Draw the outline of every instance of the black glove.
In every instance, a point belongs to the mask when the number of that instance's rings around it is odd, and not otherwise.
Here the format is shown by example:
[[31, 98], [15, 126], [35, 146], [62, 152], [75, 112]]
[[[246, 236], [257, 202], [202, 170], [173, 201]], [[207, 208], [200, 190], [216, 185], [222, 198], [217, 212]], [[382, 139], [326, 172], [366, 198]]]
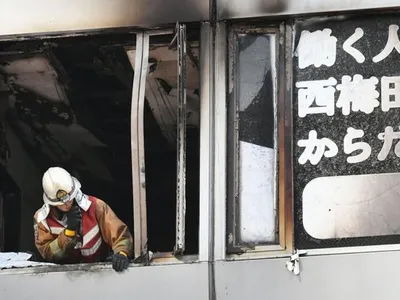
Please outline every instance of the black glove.
[[82, 218], [81, 212], [78, 206], [74, 206], [66, 213], [67, 217], [67, 229], [75, 231], [77, 230]]
[[120, 253], [117, 253], [112, 256], [112, 265], [114, 270], [118, 272], [120, 272], [128, 268], [129, 262], [129, 261], [128, 257]]

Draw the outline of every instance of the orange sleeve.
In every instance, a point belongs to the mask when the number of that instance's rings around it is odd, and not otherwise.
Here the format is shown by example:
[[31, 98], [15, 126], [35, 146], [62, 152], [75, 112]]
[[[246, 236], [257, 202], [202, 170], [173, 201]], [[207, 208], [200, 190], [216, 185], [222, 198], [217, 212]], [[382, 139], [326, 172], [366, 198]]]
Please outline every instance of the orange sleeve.
[[97, 199], [96, 202], [96, 216], [102, 235], [103, 240], [111, 247], [114, 253], [117, 253], [121, 251], [125, 252], [129, 256], [127, 257], [132, 257], [133, 253], [133, 239], [131, 234], [126, 224], [121, 221], [116, 215], [113, 211], [103, 200]]
[[63, 231], [57, 236], [53, 235], [42, 223], [37, 223], [35, 218], [34, 221], [34, 227], [35, 241], [35, 245], [41, 255], [46, 261], [55, 263], [59, 263], [63, 261], [66, 257], [69, 252], [74, 248], [77, 242], [76, 238], [67, 237]]

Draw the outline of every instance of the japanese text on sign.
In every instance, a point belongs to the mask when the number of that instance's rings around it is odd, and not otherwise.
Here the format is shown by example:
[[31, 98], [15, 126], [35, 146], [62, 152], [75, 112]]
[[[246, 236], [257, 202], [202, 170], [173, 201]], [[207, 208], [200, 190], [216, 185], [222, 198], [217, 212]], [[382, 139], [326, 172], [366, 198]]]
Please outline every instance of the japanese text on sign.
[[[298, 115], [301, 119], [312, 114], [324, 114], [331, 117], [335, 114], [335, 108], [339, 108], [342, 115], [346, 116], [353, 112], [358, 112], [366, 114], [370, 114], [379, 107], [382, 112], [387, 112], [391, 109], [400, 108], [400, 76], [388, 76], [364, 78], [362, 74], [352, 74], [336, 78], [332, 76], [305, 81], [298, 81], [295, 85], [298, 90]], [[319, 68], [323, 65], [330, 67], [334, 65], [336, 61], [338, 39], [332, 35], [332, 30], [327, 28], [311, 32], [306, 30], [302, 31], [296, 52], [299, 68], [304, 69], [310, 66]], [[318, 137], [317, 130], [310, 130], [307, 138], [300, 139], [297, 144], [304, 149], [298, 160], [301, 165], [309, 162], [313, 165], [317, 164], [324, 158], [331, 158], [337, 155], [339, 151], [337, 144], [328, 137]], [[367, 160], [371, 155], [372, 151], [370, 144], [359, 140], [364, 136], [364, 130], [350, 127], [343, 137], [343, 152], [348, 155], [346, 162], [352, 164]], [[400, 158], [400, 131], [394, 131], [393, 127], [388, 126], [375, 137], [384, 143], [377, 157], [379, 161], [385, 160], [392, 148], [394, 140], [398, 140], [394, 148], [395, 155]], [[382, 50], [370, 59], [374, 63], [380, 63], [395, 50], [400, 54], [400, 41], [398, 35], [399, 25], [390, 25], [388, 29], [388, 37], [386, 45], [382, 45]], [[353, 34], [344, 41], [342, 49], [352, 57], [360, 64], [364, 63], [367, 59], [359, 49], [355, 48], [354, 44], [365, 36], [362, 28], [356, 28]], [[377, 86], [380, 81], [380, 89], [378, 92]], [[351, 154], [357, 152], [356, 156]]]

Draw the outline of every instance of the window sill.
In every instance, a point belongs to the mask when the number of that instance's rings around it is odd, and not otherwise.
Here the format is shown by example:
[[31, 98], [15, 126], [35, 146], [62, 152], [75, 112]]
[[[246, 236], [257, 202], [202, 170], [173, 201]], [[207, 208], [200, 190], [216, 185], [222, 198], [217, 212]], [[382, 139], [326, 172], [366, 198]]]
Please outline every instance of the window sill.
[[[56, 265], [46, 266], [38, 266], [15, 268], [6, 269], [0, 270], [0, 276], [8, 275], [25, 274], [41, 274], [57, 272], [71, 272], [75, 271], [86, 272], [98, 272], [102, 270], [112, 270], [112, 266], [110, 262], [100, 262], [102, 263], [82, 264]], [[156, 253], [151, 261], [148, 266], [172, 265], [183, 264], [188, 264], [199, 263], [197, 255], [187, 255], [179, 257], [175, 257], [167, 253]], [[130, 263], [128, 268], [145, 267], [146, 265], [142, 263]]]
[[276, 251], [251, 251], [241, 254], [227, 254], [226, 257], [226, 261], [235, 261], [248, 260], [267, 259], [282, 258], [289, 257], [293, 254], [291, 251], [285, 250], [280, 250]]
[[[390, 244], [386, 245], [377, 245], [367, 246], [347, 247], [335, 248], [313, 249], [306, 249], [303, 251], [307, 252], [301, 256], [303, 257], [336, 255], [364, 254], [370, 253], [383, 252], [389, 252], [400, 251], [400, 244]], [[227, 254], [226, 261], [256, 260], [261, 259], [269, 259], [290, 257], [293, 253], [286, 250], [280, 251], [249, 252], [241, 254]]]
[[187, 264], [198, 263], [199, 259], [198, 255], [192, 255], [174, 256], [170, 253], [165, 252], [161, 253], [154, 253], [153, 258], [150, 263], [150, 265], [155, 265], [174, 264]]
[[[101, 262], [102, 263], [82, 264], [59, 265], [45, 266], [37, 266], [20, 268], [16, 268], [6, 269], [0, 270], [0, 276], [6, 275], [27, 274], [40, 274], [58, 272], [69, 272], [74, 271], [93, 272], [97, 272], [101, 270], [112, 270], [112, 266], [111, 263]], [[129, 268], [143, 266], [143, 264], [135, 264], [131, 263]]]
[[346, 247], [334, 248], [312, 249], [305, 249], [306, 253], [304, 256], [316, 256], [329, 255], [352, 254], [368, 253], [379, 252], [383, 252], [400, 251], [400, 244], [387, 244], [385, 245], [376, 245], [366, 246]]

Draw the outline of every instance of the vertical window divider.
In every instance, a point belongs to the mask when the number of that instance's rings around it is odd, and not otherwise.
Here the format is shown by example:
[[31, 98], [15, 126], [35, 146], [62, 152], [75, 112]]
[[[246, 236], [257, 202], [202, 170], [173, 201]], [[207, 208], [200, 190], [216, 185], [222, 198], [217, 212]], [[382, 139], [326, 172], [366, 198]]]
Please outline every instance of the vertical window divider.
[[134, 252], [136, 260], [146, 259], [148, 253], [147, 244], [147, 223], [145, 177], [145, 160], [144, 137], [144, 112], [145, 90], [146, 78], [148, 69], [149, 35], [146, 33], [138, 33], [137, 35], [134, 76], [132, 92], [131, 119], [131, 141], [132, 163], [132, 177], [134, 208]]

